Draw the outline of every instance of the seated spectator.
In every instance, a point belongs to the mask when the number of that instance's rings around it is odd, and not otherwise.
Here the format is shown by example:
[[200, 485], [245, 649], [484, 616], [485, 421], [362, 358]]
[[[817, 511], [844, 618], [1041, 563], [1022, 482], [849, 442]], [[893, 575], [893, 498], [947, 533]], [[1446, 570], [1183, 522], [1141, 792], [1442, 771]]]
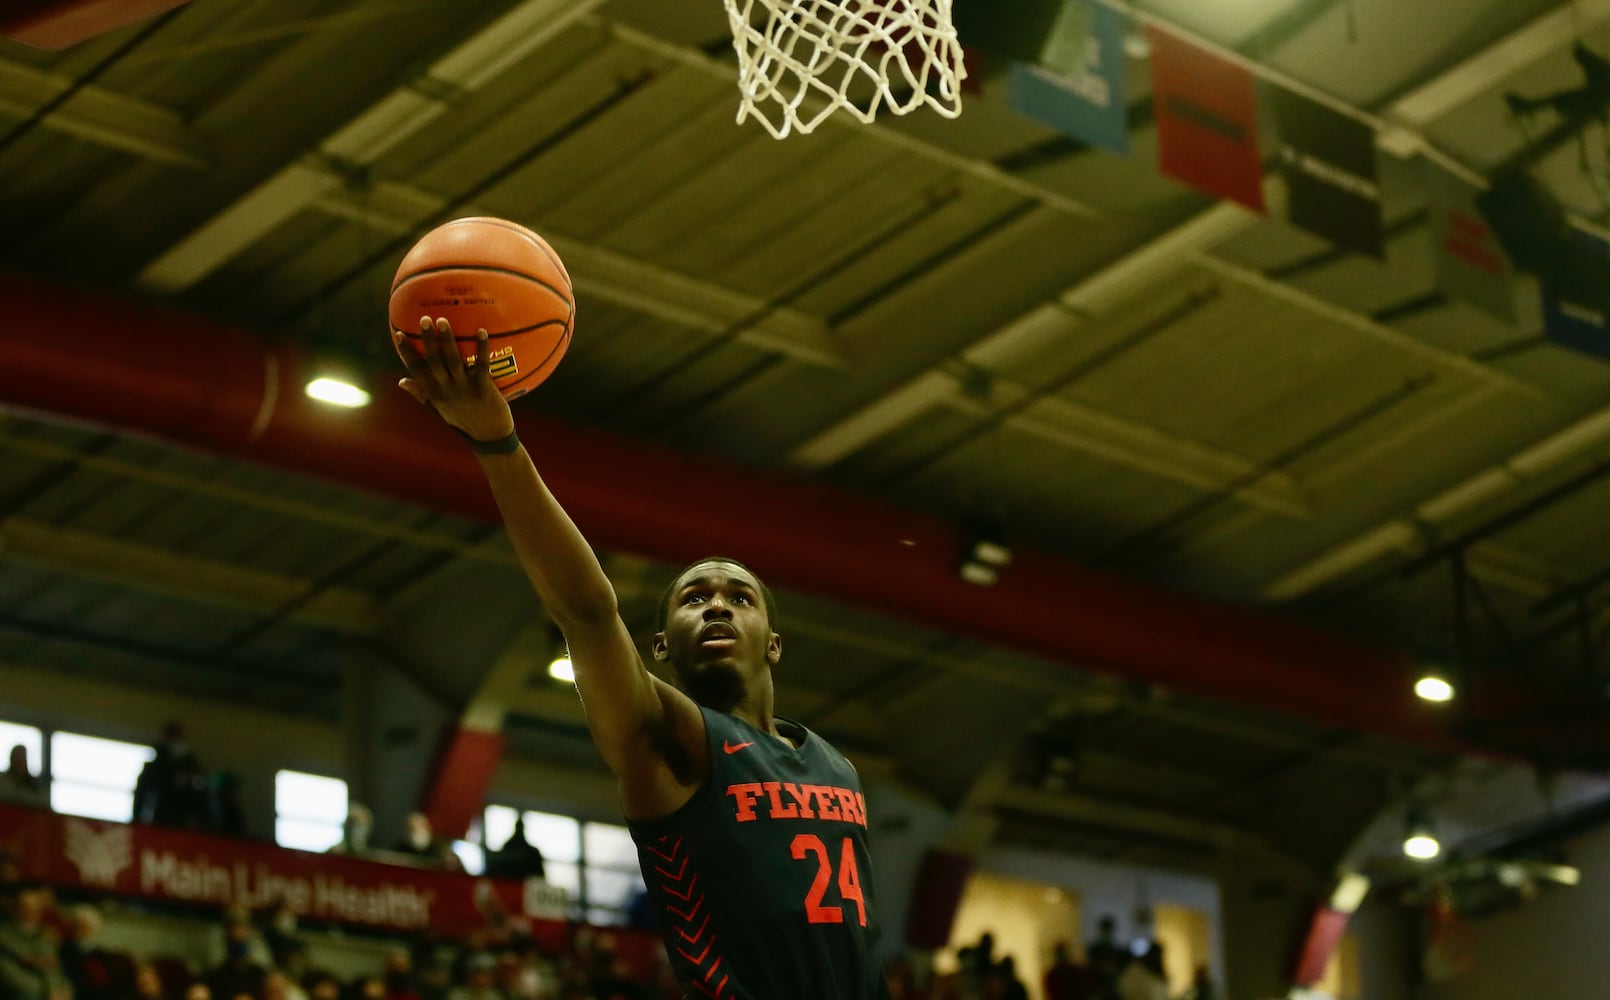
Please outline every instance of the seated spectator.
[[378, 976], [368, 976], [357, 979], [350, 983], [346, 994], [350, 1000], [384, 1000], [385, 987], [383, 979]]
[[373, 819], [371, 811], [364, 805], [355, 802], [349, 804], [348, 816], [343, 823], [342, 839], [326, 853], [362, 857], [370, 853], [371, 849], [370, 839], [373, 827]]
[[47, 896], [42, 886], [22, 883], [17, 889], [4, 922], [0, 922], [0, 995], [12, 1000], [71, 1000], [71, 986], [61, 971], [54, 938], [47, 931], [44, 921]]
[[114, 975], [106, 960], [105, 954], [90, 947], [103, 924], [99, 911], [88, 905], [72, 907], [68, 915], [66, 932], [62, 937], [58, 950], [63, 973], [72, 985], [76, 1000], [108, 1000], [115, 991]]
[[517, 814], [512, 834], [499, 849], [488, 853], [486, 864], [486, 874], [490, 877], [517, 879], [534, 878], [545, 879], [545, 862], [542, 852], [528, 841], [523, 824], [523, 815]]
[[415, 811], [407, 816], [405, 836], [393, 846], [393, 850], [398, 853], [410, 855], [423, 860], [426, 865], [450, 871], [460, 870], [461, 866], [451, 848], [451, 843], [438, 837], [434, 834], [430, 820], [425, 814]]
[[507, 1000], [495, 985], [496, 961], [489, 953], [481, 952], [470, 957], [465, 964], [465, 975], [463, 984], [450, 991], [448, 995], [449, 1000]]
[[1128, 964], [1120, 975], [1117, 984], [1117, 994], [1120, 1000], [1169, 1000], [1169, 991], [1165, 973], [1162, 946], [1154, 941], [1143, 955]]
[[162, 980], [155, 966], [146, 962], [141, 962], [135, 968], [132, 991], [129, 995], [132, 1000], [166, 1000]]
[[44, 784], [30, 770], [26, 747], [19, 744], [11, 748], [8, 768], [0, 777], [0, 803], [42, 808], [49, 806]]
[[385, 986], [385, 1000], [421, 1000], [414, 978], [412, 957], [407, 950], [399, 948], [388, 951], [383, 971], [383, 979]]
[[298, 936], [299, 924], [296, 913], [287, 902], [282, 901], [273, 909], [262, 936], [274, 966], [283, 970], [292, 971], [299, 960], [305, 959], [305, 949]]
[[340, 1000], [342, 992], [341, 983], [331, 972], [320, 970], [308, 973], [303, 980], [303, 988], [309, 1000]]
[[208, 985], [204, 982], [197, 981], [192, 983], [184, 989], [183, 1000], [212, 1000], [212, 995]]
[[256, 999], [261, 993], [267, 973], [264, 968], [251, 959], [253, 933], [249, 924], [233, 920], [226, 928], [225, 957], [223, 963], [203, 977], [215, 1000], [236, 1000], [243, 996]]
[[1026, 986], [1018, 976], [1015, 967], [1015, 958], [1009, 955], [1002, 958], [995, 966], [988, 977], [998, 985], [998, 993], [1002, 1000], [1030, 1000]]
[[1054, 946], [1052, 964], [1045, 974], [1043, 982], [1043, 994], [1046, 1000], [1084, 1000], [1088, 995], [1087, 974], [1085, 969], [1071, 960], [1069, 944], [1062, 942]]

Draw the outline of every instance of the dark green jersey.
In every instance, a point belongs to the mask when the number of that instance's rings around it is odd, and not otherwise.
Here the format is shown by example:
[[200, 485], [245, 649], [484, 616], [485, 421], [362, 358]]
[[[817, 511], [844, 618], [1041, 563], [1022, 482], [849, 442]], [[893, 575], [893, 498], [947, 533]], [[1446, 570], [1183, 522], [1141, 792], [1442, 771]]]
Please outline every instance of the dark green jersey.
[[704, 709], [711, 769], [709, 779], [677, 813], [656, 821], [630, 823], [645, 878], [657, 907], [669, 956], [690, 996], [731, 1000], [872, 1000], [882, 994], [871, 865], [868, 856], [865, 802], [858, 778], [848, 761], [821, 738], [795, 723], [777, 718], [777, 730], [799, 746], [795, 749], [728, 714]]

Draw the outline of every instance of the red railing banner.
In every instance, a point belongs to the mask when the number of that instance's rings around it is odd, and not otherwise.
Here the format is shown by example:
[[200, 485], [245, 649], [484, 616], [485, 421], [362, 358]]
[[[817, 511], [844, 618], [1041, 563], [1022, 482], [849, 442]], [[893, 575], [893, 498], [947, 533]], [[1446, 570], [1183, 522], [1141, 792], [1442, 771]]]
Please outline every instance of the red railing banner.
[[[273, 845], [162, 828], [90, 820], [0, 804], [0, 848], [16, 856], [21, 877], [60, 888], [185, 904], [262, 908], [286, 903], [301, 919], [352, 925], [385, 931], [455, 938], [515, 923], [546, 948], [568, 948], [572, 925], [554, 917], [554, 907], [565, 902], [545, 883], [494, 879], [355, 858], [285, 849]], [[652, 971], [659, 943], [650, 933], [612, 930], [618, 955], [636, 974]]]

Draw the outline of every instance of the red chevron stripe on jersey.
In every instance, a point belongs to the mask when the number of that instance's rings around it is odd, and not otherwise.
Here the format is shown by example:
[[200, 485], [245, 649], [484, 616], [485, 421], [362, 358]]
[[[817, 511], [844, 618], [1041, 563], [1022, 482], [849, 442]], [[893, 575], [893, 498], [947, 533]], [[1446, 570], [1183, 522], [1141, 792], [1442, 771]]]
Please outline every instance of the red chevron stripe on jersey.
[[653, 866], [659, 886], [676, 903], [668, 902], [664, 910], [676, 919], [671, 928], [676, 952], [694, 967], [693, 986], [704, 996], [717, 1000], [729, 1000], [731, 994], [725, 993], [730, 976], [720, 972], [724, 957], [715, 950], [716, 934], [710, 929], [711, 915], [705, 908], [705, 896], [698, 888], [698, 874], [690, 869], [690, 857], [683, 851], [682, 838], [666, 835], [646, 847], [659, 860]]

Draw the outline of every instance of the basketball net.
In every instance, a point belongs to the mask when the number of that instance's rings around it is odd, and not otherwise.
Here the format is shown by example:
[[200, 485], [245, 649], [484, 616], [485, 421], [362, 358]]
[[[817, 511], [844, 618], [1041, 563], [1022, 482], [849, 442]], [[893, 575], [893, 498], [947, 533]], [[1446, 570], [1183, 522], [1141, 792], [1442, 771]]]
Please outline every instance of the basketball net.
[[956, 118], [961, 112], [961, 83], [967, 74], [951, 15], [952, 0], [725, 0], [739, 61], [741, 102], [737, 122], [754, 117], [775, 137], [781, 140], [794, 131], [808, 133], [837, 110], [844, 109], [864, 123], [872, 123], [881, 108], [900, 116], [927, 105], [945, 117]]

